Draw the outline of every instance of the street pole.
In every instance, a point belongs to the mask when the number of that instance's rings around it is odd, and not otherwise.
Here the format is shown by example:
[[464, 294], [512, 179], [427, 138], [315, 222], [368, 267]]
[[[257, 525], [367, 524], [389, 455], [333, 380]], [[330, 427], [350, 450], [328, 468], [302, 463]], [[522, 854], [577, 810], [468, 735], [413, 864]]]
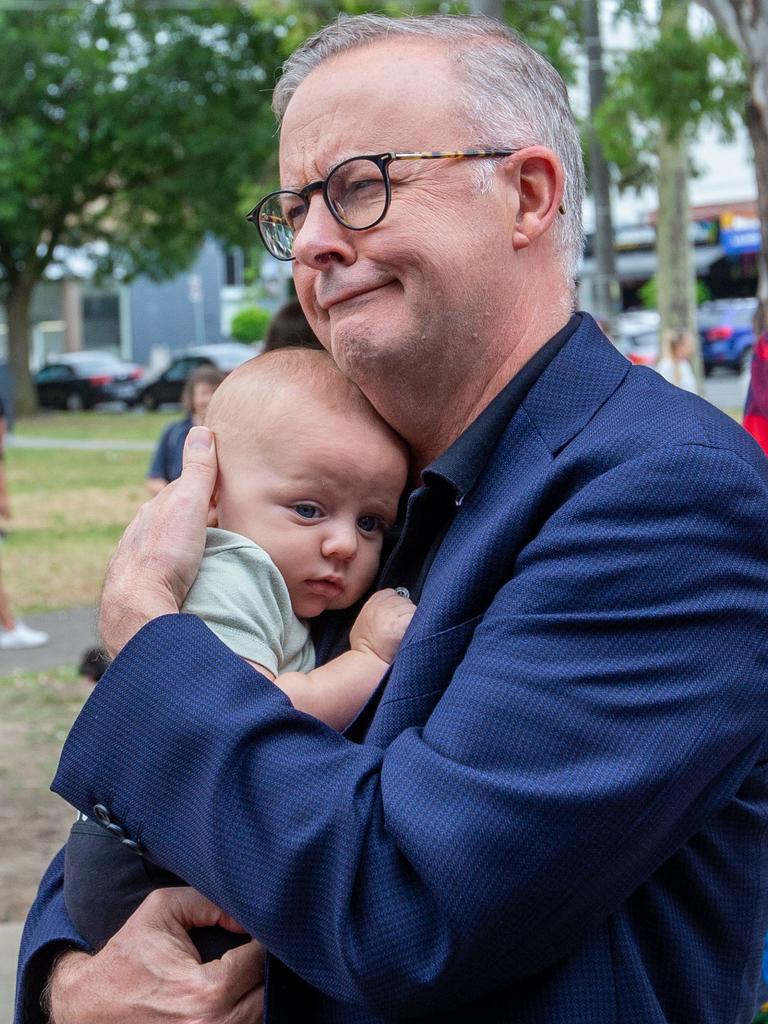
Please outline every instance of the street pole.
[[590, 115], [588, 125], [588, 151], [592, 194], [595, 208], [595, 312], [607, 325], [610, 333], [616, 315], [620, 308], [620, 290], [616, 272], [610, 189], [611, 185], [610, 170], [594, 125], [594, 115], [603, 98], [605, 89], [605, 73], [603, 65], [598, 6], [597, 0], [583, 0], [582, 17], [588, 68], [588, 77], [590, 104]]
[[503, 22], [503, 0], [470, 0], [470, 10], [472, 14], [484, 15], [499, 21]]

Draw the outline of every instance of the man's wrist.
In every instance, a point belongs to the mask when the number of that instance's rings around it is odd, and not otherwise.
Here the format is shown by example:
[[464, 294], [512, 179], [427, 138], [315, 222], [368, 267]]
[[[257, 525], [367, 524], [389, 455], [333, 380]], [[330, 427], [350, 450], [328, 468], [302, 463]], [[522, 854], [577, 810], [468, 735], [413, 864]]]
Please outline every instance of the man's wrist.
[[57, 955], [53, 962], [47, 983], [41, 995], [40, 1002], [44, 1017], [49, 1024], [83, 1024], [77, 1008], [71, 1006], [71, 994], [86, 962], [91, 960], [90, 954], [77, 950], [67, 949]]

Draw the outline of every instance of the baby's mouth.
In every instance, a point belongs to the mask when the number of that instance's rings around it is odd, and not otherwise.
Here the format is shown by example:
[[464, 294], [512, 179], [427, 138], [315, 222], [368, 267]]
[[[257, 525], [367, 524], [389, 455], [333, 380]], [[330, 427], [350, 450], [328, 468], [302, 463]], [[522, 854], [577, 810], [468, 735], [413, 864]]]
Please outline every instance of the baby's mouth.
[[312, 593], [331, 598], [337, 596], [343, 592], [344, 588], [339, 580], [332, 578], [322, 578], [320, 579], [309, 579], [305, 581], [306, 586]]

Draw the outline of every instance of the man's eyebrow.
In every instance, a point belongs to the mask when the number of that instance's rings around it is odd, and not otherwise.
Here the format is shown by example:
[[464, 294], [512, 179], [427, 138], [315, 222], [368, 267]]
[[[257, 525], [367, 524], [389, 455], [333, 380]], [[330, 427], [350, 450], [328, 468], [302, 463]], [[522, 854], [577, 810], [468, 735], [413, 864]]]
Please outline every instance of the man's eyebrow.
[[391, 150], [381, 150], [362, 152], [358, 149], [344, 152], [330, 163], [327, 167], [325, 173], [319, 173], [300, 185], [286, 184], [281, 186], [282, 189], [292, 191], [299, 191], [312, 182], [324, 180], [339, 166], [348, 160], [358, 157], [369, 157], [373, 155], [377, 156], [385, 153], [389, 153]]

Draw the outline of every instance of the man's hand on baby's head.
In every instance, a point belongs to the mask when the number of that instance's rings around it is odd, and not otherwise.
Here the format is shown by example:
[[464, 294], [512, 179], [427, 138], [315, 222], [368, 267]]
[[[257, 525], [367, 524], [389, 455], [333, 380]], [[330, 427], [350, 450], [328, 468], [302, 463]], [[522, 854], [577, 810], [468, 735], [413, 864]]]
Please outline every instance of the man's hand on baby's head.
[[99, 626], [104, 644], [113, 656], [117, 654], [139, 629], [152, 618], [179, 610], [198, 571], [205, 543], [205, 528], [217, 472], [215, 449], [212, 432], [202, 427], [193, 427], [186, 441], [183, 475], [141, 508], [125, 533], [108, 569], [102, 596]]
[[393, 661], [416, 607], [409, 599], [402, 596], [392, 589], [386, 589], [377, 592], [370, 597], [361, 610], [350, 633], [350, 649], [369, 653], [373, 653], [388, 664]]

